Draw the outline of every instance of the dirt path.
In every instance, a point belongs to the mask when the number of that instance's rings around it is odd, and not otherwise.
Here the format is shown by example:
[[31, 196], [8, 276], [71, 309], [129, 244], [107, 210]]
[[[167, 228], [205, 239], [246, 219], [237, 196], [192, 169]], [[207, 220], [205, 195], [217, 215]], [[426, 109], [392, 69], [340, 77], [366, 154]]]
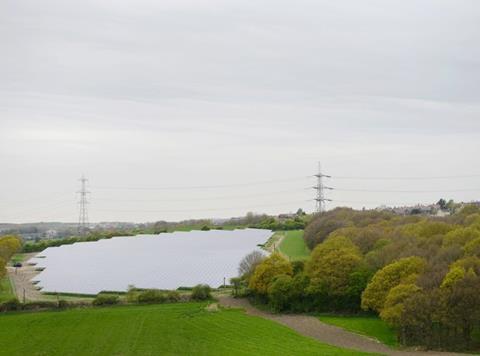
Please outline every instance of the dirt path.
[[31, 281], [40, 271], [36, 271], [36, 267], [28, 264], [26, 262], [38, 253], [33, 253], [31, 254], [26, 254], [23, 262], [23, 266], [18, 268], [12, 267], [8, 267], [8, 274], [12, 283], [14, 287], [14, 292], [17, 297], [20, 301], [26, 300], [27, 301], [32, 301], [45, 299], [41, 293], [37, 290], [35, 286]]
[[221, 305], [225, 307], [240, 308], [245, 310], [247, 314], [258, 316], [277, 322], [295, 330], [299, 333], [306, 336], [311, 337], [323, 343], [345, 348], [388, 355], [402, 356], [404, 355], [413, 356], [417, 355], [428, 356], [443, 356], [458, 355], [460, 354], [436, 352], [406, 351], [394, 350], [375, 340], [364, 336], [347, 331], [341, 328], [323, 323], [318, 319], [312, 316], [304, 315], [292, 315], [273, 314], [256, 309], [245, 299], [236, 299], [230, 296], [219, 296], [219, 301]]

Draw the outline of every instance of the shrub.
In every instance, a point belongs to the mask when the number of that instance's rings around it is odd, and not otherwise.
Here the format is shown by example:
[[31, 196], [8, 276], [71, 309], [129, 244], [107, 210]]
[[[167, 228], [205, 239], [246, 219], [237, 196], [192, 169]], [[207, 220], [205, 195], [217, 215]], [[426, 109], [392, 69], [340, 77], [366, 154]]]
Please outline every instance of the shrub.
[[70, 305], [68, 301], [64, 300], [58, 300], [58, 308], [62, 309], [66, 308]]
[[12, 311], [21, 310], [22, 308], [22, 304], [15, 298], [8, 300], [0, 304], [0, 310], [1, 312]]
[[176, 302], [180, 301], [181, 297], [179, 292], [175, 291], [168, 291], [166, 294], [166, 299], [170, 302]]
[[196, 286], [195, 286], [192, 291], [191, 298], [194, 300], [206, 300], [211, 299], [211, 289], [209, 285], [204, 284], [200, 284]]
[[151, 289], [140, 292], [138, 295], [138, 302], [141, 303], [162, 303], [166, 302], [167, 298], [165, 294], [162, 291], [154, 289]]
[[119, 303], [119, 299], [118, 295], [98, 294], [94, 300], [93, 300], [92, 304], [96, 306], [109, 305], [114, 305]]
[[291, 301], [292, 285], [292, 277], [288, 275], [278, 275], [271, 284], [268, 289], [268, 297], [273, 309], [277, 311], [281, 311], [287, 309]]
[[58, 307], [58, 303], [54, 301], [33, 301], [35, 302], [30, 302], [23, 304], [22, 309], [25, 310], [32, 310], [51, 309], [55, 309]]
[[139, 292], [134, 285], [129, 285], [128, 288], [126, 295], [126, 301], [129, 303], [136, 303], [138, 302], [138, 298]]

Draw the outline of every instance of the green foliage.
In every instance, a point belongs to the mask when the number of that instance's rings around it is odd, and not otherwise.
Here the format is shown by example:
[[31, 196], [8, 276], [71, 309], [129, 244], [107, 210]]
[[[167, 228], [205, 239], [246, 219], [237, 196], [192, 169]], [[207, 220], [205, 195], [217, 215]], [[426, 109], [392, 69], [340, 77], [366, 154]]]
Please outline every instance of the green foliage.
[[321, 343], [311, 338], [303, 336], [273, 321], [247, 315], [244, 311], [236, 309], [222, 310], [215, 313], [209, 313], [204, 310], [206, 303], [182, 303], [174, 304], [109, 307], [98, 309], [69, 309], [61, 312], [17, 313], [0, 316], [0, 327], [1, 353], [7, 355], [68, 355], [72, 356], [87, 355], [267, 355], [362, 355], [359, 351], [342, 349]]
[[99, 293], [96, 297], [92, 302], [93, 305], [97, 306], [110, 305], [114, 305], [119, 303], [119, 299], [118, 295], [106, 294]]
[[416, 223], [403, 225], [399, 229], [400, 233], [405, 236], [416, 236], [420, 238], [430, 238], [436, 235], [443, 235], [451, 231], [454, 227], [451, 225], [444, 222], [438, 221], [432, 221], [424, 219]]
[[476, 256], [480, 257], [480, 238], [475, 238], [477, 239], [474, 239], [465, 244], [465, 245], [463, 248], [465, 254], [468, 255]]
[[167, 300], [166, 294], [162, 291], [155, 289], [150, 289], [142, 291], [137, 295], [137, 301], [140, 303], [165, 303]]
[[0, 280], [4, 278], [6, 275], [6, 261], [2, 258], [0, 256]]
[[17, 298], [12, 298], [5, 301], [0, 304], [0, 312], [15, 311], [20, 310], [22, 309], [22, 305]]
[[0, 236], [0, 281], [6, 276], [6, 264], [12, 257], [21, 247], [21, 241], [19, 237], [12, 235], [6, 235], [4, 236]]
[[402, 283], [411, 283], [415, 281], [418, 276], [424, 269], [426, 265], [426, 261], [418, 257], [409, 257], [401, 259], [386, 266], [375, 274], [362, 295], [362, 308], [366, 310], [369, 309], [379, 312], [383, 309], [387, 296], [391, 289]]
[[463, 279], [465, 277], [466, 273], [465, 268], [461, 266], [455, 265], [453, 266], [452, 266], [442, 282], [441, 287], [442, 288], [450, 288], [459, 281]]
[[289, 275], [278, 275], [270, 285], [268, 289], [268, 294], [269, 300], [272, 306], [275, 310], [280, 311], [287, 309], [290, 303], [293, 284], [292, 283], [292, 277]]
[[391, 213], [372, 210], [366, 211], [358, 211], [348, 208], [337, 208], [330, 211], [316, 215], [314, 219], [309, 223], [305, 229], [305, 240], [309, 248], [312, 249], [317, 245], [323, 242], [328, 236], [331, 233], [338, 229], [348, 227], [364, 227], [391, 220], [395, 216]]
[[93, 241], [97, 241], [103, 239], [107, 239], [111, 238], [115, 236], [134, 236], [136, 233], [129, 231], [94, 231], [96, 232], [91, 232], [85, 237], [71, 237], [59, 239], [46, 240], [42, 240], [37, 242], [29, 242], [23, 245], [22, 252], [27, 253], [35, 252], [39, 252], [49, 247], [56, 247], [64, 245], [68, 245], [80, 242]]
[[405, 306], [404, 304], [408, 299], [410, 297], [421, 290], [418, 286], [412, 283], [407, 284], [400, 284], [392, 288], [387, 295], [383, 309], [381, 310], [380, 317], [392, 327], [399, 327], [401, 324], [401, 320], [404, 312]]
[[249, 288], [255, 292], [260, 295], [267, 295], [269, 287], [276, 277], [282, 275], [293, 275], [292, 265], [283, 257], [279, 253], [275, 253], [270, 256], [264, 260], [256, 267], [254, 272], [249, 282]]
[[232, 295], [235, 297], [238, 297], [242, 295], [242, 291], [244, 288], [244, 280], [240, 277], [235, 277], [230, 279], [230, 283], [233, 289], [232, 291]]
[[199, 284], [192, 289], [192, 293], [191, 296], [192, 300], [193, 300], [201, 301], [211, 299], [211, 290], [210, 286], [203, 284]]
[[306, 265], [306, 271], [311, 281], [310, 290], [314, 293], [336, 296], [344, 295], [349, 288], [350, 276], [355, 272], [361, 269], [363, 262], [361, 254], [359, 250], [348, 238], [341, 236], [330, 238], [323, 243], [318, 245], [312, 252], [311, 258]]
[[480, 231], [472, 227], [466, 227], [464, 228], [458, 228], [447, 233], [443, 241], [444, 246], [448, 246], [456, 244], [462, 246], [471, 241], [476, 239], [480, 239]]

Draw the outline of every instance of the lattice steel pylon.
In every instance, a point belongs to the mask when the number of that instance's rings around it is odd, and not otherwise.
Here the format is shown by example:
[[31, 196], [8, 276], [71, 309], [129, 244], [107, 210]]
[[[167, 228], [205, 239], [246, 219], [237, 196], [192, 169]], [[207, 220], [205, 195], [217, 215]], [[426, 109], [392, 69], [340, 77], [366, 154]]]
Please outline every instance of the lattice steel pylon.
[[77, 192], [80, 196], [79, 202], [79, 210], [78, 233], [81, 235], [85, 235], [88, 230], [88, 203], [87, 196], [90, 192], [86, 188], [86, 184], [88, 180], [83, 174], [80, 179], [81, 185], [81, 189]]
[[325, 211], [325, 202], [327, 201], [331, 201], [331, 199], [327, 199], [325, 196], [324, 191], [327, 190], [332, 190], [333, 188], [324, 185], [323, 183], [323, 179], [324, 177], [329, 178], [331, 178], [331, 176], [323, 174], [321, 168], [321, 164], [322, 163], [318, 162], [318, 173], [314, 175], [317, 179], [317, 184], [313, 188], [317, 191], [316, 196], [314, 200], [316, 201], [316, 213], [321, 213]]

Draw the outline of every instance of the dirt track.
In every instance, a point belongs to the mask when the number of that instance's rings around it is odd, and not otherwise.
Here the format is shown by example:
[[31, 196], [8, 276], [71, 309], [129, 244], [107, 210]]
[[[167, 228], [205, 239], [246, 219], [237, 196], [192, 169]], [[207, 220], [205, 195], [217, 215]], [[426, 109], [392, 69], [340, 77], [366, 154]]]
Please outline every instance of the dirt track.
[[388, 355], [407, 355], [412, 356], [416, 355], [429, 356], [442, 355], [440, 356], [460, 355], [452, 353], [432, 352], [394, 350], [375, 340], [364, 336], [349, 332], [341, 328], [323, 323], [313, 316], [292, 314], [288, 315], [283, 314], [273, 314], [262, 311], [255, 308], [245, 299], [236, 299], [229, 296], [219, 296], [220, 305], [227, 307], [240, 308], [245, 310], [247, 314], [258, 316], [277, 322], [295, 330], [299, 333], [306, 336], [311, 337], [323, 343], [345, 348]]
[[8, 267], [8, 274], [13, 284], [15, 290], [14, 291], [17, 297], [22, 302], [24, 298], [24, 295], [26, 301], [32, 301], [45, 299], [35, 286], [31, 281], [39, 272], [35, 270], [35, 266], [28, 265], [26, 262], [38, 253], [33, 253], [25, 255], [23, 267], [17, 268], [12, 267]]

